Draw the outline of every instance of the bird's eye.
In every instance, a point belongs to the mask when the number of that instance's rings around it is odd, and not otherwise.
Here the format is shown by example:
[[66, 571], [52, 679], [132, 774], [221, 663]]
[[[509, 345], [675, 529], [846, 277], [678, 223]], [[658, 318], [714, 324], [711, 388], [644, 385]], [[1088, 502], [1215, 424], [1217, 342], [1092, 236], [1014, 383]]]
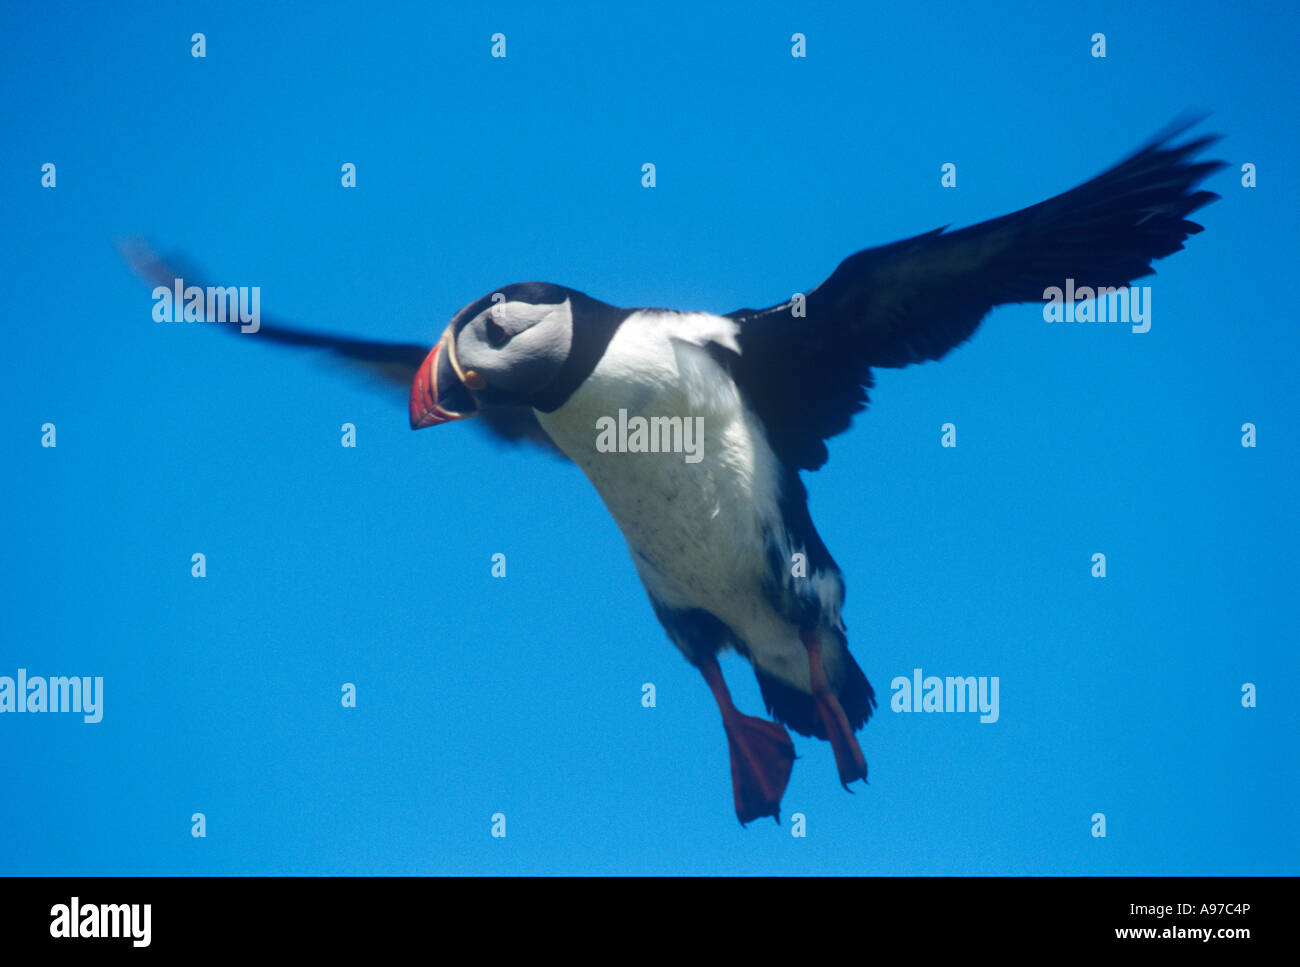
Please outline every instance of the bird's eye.
[[485, 324], [487, 339], [489, 343], [492, 347], [499, 347], [505, 344], [509, 338], [509, 333], [501, 326], [489, 317]]

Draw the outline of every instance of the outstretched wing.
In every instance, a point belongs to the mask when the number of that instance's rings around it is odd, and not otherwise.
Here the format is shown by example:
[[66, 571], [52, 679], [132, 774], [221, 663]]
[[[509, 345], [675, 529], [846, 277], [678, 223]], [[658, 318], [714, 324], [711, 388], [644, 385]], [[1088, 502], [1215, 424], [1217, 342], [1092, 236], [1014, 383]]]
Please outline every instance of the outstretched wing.
[[766, 426], [773, 448], [790, 465], [815, 470], [827, 460], [826, 439], [847, 429], [854, 414], [865, 408], [872, 383], [871, 367], [898, 367], [939, 358], [971, 336], [983, 317], [997, 304], [1042, 301], [1045, 289], [1074, 279], [1076, 285], [1121, 287], [1153, 272], [1151, 262], [1181, 249], [1185, 239], [1203, 228], [1185, 217], [1220, 196], [1195, 186], [1225, 165], [1221, 161], [1195, 162], [1192, 157], [1219, 139], [1210, 135], [1176, 146], [1170, 143], [1189, 123], [1173, 126], [1114, 167], [1077, 188], [1018, 212], [952, 232], [942, 229], [852, 255], [806, 297], [804, 319], [793, 315], [793, 301], [761, 310], [740, 310], [729, 315], [739, 323], [740, 357], [732, 361], [733, 373]]
[[[371, 383], [393, 396], [405, 414], [411, 384], [430, 347], [419, 344], [360, 339], [290, 326], [274, 320], [263, 319], [253, 338], [279, 345], [320, 350], [356, 374], [370, 378]], [[567, 459], [543, 430], [530, 407], [485, 407], [472, 422], [484, 428], [500, 441], [512, 444], [528, 443], [541, 447], [556, 457]], [[196, 273], [161, 257], [144, 244], [133, 241], [118, 244], [121, 254], [135, 273], [150, 284], [171, 287], [175, 278], [185, 278], [192, 285], [206, 286]], [[238, 334], [238, 325], [212, 327]]]

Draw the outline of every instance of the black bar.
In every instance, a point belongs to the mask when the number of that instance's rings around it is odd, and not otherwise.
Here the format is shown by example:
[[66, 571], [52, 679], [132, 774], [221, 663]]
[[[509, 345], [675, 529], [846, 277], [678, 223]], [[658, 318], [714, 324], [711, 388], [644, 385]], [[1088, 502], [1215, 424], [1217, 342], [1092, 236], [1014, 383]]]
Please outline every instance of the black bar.
[[[755, 944], [770, 955], [784, 941], [830, 951], [846, 941], [865, 958], [875, 950], [910, 948], [920, 956], [939, 950], [965, 951], [981, 959], [1008, 951], [1165, 950], [1177, 956], [1196, 948], [1232, 956], [1294, 941], [1294, 910], [1298, 881], [1288, 877], [661, 879], [604, 878], [504, 879], [381, 878], [32, 878], [0, 878], [0, 937], [7, 952], [33, 948], [44, 954], [163, 956], [216, 952], [369, 953], [413, 942], [434, 953], [463, 938], [484, 953], [527, 941], [537, 950], [610, 937], [609, 954], [643, 947], [669, 955], [668, 943], [703, 932], [738, 951]], [[95, 929], [103, 922], [134, 938], [51, 936]], [[144, 941], [144, 903], [149, 905], [147, 947]], [[72, 913], [74, 896], [79, 914], [74, 932]], [[1185, 932], [1210, 930], [1209, 940]], [[1117, 933], [1155, 930], [1147, 937]]]

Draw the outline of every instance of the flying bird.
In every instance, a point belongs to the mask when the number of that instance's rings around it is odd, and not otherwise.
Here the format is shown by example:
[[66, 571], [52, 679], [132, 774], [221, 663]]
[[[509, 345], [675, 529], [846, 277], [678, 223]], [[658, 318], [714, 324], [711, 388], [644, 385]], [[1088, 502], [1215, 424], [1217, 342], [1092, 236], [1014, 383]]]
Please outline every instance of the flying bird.
[[[796, 755], [787, 729], [829, 742], [843, 787], [868, 776], [858, 736], [876, 705], [873, 689], [849, 650], [843, 610], [845, 580], [810, 518], [801, 471], [817, 471], [828, 459], [826, 440], [844, 431], [868, 402], [875, 367], [896, 368], [940, 358], [968, 339], [993, 306], [1043, 301], [1051, 286], [1122, 287], [1153, 272], [1151, 263], [1181, 249], [1187, 237], [1203, 229], [1186, 217], [1219, 196], [1196, 186], [1225, 163], [1195, 159], [1217, 136], [1174, 144], [1186, 125], [1173, 127], [1103, 174], [1045, 202], [953, 232], [943, 228], [850, 255], [818, 286], [778, 306], [716, 313], [611, 306], [572, 288], [537, 281], [506, 285], [459, 310], [434, 346], [350, 338], [265, 322], [255, 338], [283, 345], [324, 350], [391, 385], [407, 386], [410, 426], [417, 429], [474, 418], [500, 439], [538, 444], [573, 460], [589, 478], [627, 541], [634, 567], [669, 638], [702, 676], [718, 705], [729, 749], [735, 811], [742, 824], [778, 813]], [[733, 704], [716, 656], [730, 647], [750, 661], [770, 719], [744, 714]], [[170, 286], [174, 269], [135, 244], [125, 253], [141, 276]], [[693, 427], [700, 430], [693, 459], [684, 459], [680, 444]]]

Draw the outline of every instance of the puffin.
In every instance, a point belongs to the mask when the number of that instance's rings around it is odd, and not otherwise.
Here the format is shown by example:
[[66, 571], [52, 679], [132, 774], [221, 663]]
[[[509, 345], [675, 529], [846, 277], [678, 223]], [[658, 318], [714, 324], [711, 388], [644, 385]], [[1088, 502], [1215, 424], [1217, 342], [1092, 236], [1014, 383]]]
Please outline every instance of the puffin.
[[[393, 387], [408, 388], [408, 420], [414, 430], [472, 420], [503, 441], [538, 445], [577, 464], [595, 488], [626, 541], [633, 566], [670, 641], [699, 672], [718, 707], [728, 747], [735, 814], [742, 825], [768, 815], [777, 821], [796, 755], [789, 732], [829, 742], [841, 786], [867, 780], [867, 763], [857, 737], [877, 706], [874, 690], [848, 647], [843, 574], [813, 525], [802, 475], [827, 463], [827, 440], [841, 433], [868, 404], [874, 370], [937, 361], [971, 337], [988, 311], [1003, 304], [1042, 303], [1072, 282], [1074, 292], [1127, 287], [1203, 228], [1187, 217], [1220, 196], [1197, 186], [1226, 163], [1197, 158], [1218, 136], [1179, 140], [1192, 121], [1173, 125], [1107, 171], [1047, 201], [958, 230], [942, 228], [850, 255], [820, 284], [766, 308], [717, 313], [654, 308], [620, 308], [563, 285], [531, 281], [505, 285], [459, 309], [434, 345], [354, 338], [265, 321], [254, 338], [283, 346], [322, 350]], [[717, 658], [729, 648], [749, 660], [769, 717], [745, 714], [732, 701]], [[123, 253], [144, 278], [170, 286], [174, 268], [138, 242]]]

